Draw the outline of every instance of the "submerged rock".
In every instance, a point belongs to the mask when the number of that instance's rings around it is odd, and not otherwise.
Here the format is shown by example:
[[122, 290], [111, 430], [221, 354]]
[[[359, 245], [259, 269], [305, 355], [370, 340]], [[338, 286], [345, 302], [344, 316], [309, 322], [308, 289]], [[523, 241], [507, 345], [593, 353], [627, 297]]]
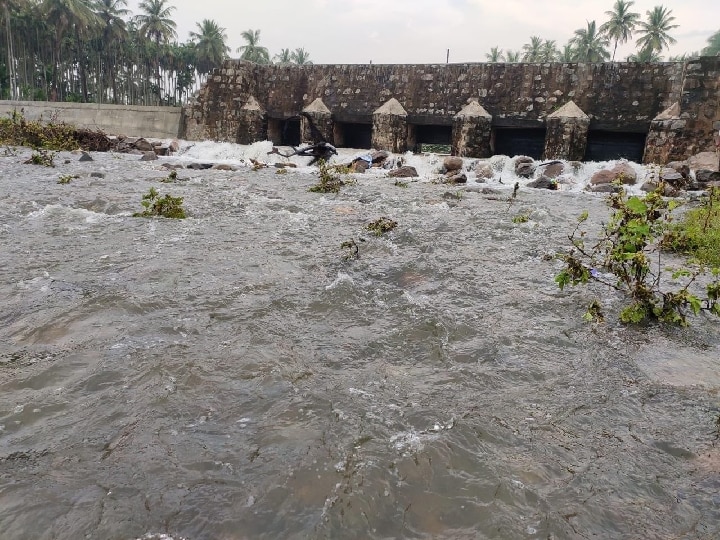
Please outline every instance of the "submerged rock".
[[388, 173], [388, 176], [393, 178], [414, 177], [420, 177], [415, 167], [405, 165], [393, 170]]

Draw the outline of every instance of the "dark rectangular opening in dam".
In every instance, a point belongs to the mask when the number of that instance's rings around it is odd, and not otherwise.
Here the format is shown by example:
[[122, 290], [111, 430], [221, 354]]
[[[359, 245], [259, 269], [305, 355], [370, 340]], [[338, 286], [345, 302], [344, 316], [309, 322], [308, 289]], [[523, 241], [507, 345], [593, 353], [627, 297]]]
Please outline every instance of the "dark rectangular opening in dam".
[[414, 146], [413, 150], [416, 152], [426, 152], [449, 153], [452, 142], [452, 126], [438, 125], [429, 125], [421, 124], [412, 126], [414, 129]]
[[273, 142], [273, 144], [283, 146], [298, 146], [301, 141], [301, 127], [299, 118], [294, 118], [285, 119], [279, 118], [268, 118], [267, 125], [267, 138]]
[[336, 146], [344, 148], [370, 149], [372, 145], [372, 125], [369, 123], [336, 123], [334, 129], [334, 137]]
[[647, 133], [617, 132], [598, 130], [590, 130], [588, 133], [588, 140], [585, 155], [585, 161], [605, 161], [623, 158], [638, 163], [642, 163]]
[[494, 154], [499, 155], [515, 156], [520, 155], [528, 156], [534, 159], [541, 159], [544, 151], [546, 131], [544, 128], [494, 128]]

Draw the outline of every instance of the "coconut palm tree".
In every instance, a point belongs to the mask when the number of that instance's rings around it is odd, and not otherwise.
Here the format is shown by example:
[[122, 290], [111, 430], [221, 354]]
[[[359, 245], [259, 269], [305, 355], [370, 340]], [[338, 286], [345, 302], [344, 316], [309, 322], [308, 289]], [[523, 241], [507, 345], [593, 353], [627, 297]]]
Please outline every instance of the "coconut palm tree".
[[246, 41], [247, 44], [238, 48], [237, 51], [241, 53], [241, 59], [259, 64], [266, 64], [270, 63], [270, 59], [268, 49], [259, 45], [260, 34], [260, 30], [255, 30], [249, 29], [241, 33], [242, 38]]
[[655, 6], [652, 11], [647, 11], [647, 21], [640, 21], [638, 24], [639, 28], [638, 33], [643, 35], [637, 41], [637, 45], [640, 50], [649, 48], [659, 53], [677, 41], [668, 33], [679, 26], [671, 24], [676, 18], [670, 14], [673, 12], [662, 6]]
[[87, 56], [83, 50], [86, 39], [100, 26], [101, 22], [94, 10], [93, 0], [44, 0], [42, 7], [46, 19], [55, 30], [56, 48], [57, 56], [55, 76], [57, 73], [57, 67], [62, 58], [62, 47], [64, 38], [68, 38], [75, 48], [78, 72], [80, 78], [82, 98], [86, 102], [88, 98], [86, 66]]
[[636, 54], [629, 55], [627, 58], [627, 61], [632, 62], [658, 62], [662, 60], [662, 58], [659, 52], [651, 47], [647, 46], [638, 51]]
[[523, 59], [524, 62], [537, 62], [541, 61], [543, 41], [539, 36], [531, 36], [530, 43], [523, 44], [523, 52], [524, 50]]
[[496, 46], [490, 49], [490, 52], [485, 54], [486, 59], [490, 63], [494, 63], [503, 62], [504, 58], [503, 51]]
[[290, 64], [292, 60], [291, 57], [291, 51], [287, 48], [283, 48], [280, 53], [275, 55], [273, 59], [274, 63], [281, 65], [285, 65]]
[[605, 13], [610, 19], [600, 26], [600, 32], [604, 33], [608, 38], [614, 41], [612, 60], [614, 62], [617, 47], [619, 43], [626, 43], [632, 36], [632, 34], [640, 18], [640, 14], [629, 10], [635, 1], [616, 0], [612, 11], [606, 11]]
[[719, 30], [709, 37], [707, 41], [709, 45], [702, 50], [702, 54], [709, 56], [720, 54], [720, 30]]
[[575, 49], [577, 62], [600, 62], [610, 57], [610, 53], [607, 49], [609, 42], [608, 38], [603, 34], [598, 32], [595, 20], [586, 22], [586, 28], [575, 30], [574, 35], [571, 42]]
[[154, 50], [150, 50], [148, 58], [155, 68], [156, 88], [156, 105], [162, 100], [162, 84], [160, 70], [160, 60], [163, 55], [162, 46], [166, 45], [170, 40], [176, 37], [176, 24], [170, 16], [176, 7], [168, 5], [168, 0], [143, 0], [138, 7], [144, 12], [136, 16], [139, 34], [154, 45]]
[[201, 23], [196, 23], [198, 31], [190, 33], [190, 37], [195, 43], [197, 67], [198, 72], [203, 75], [211, 72], [213, 68], [218, 67], [227, 57], [230, 49], [226, 44], [227, 39], [226, 30], [222, 28], [213, 20], [204, 19]]
[[139, 4], [139, 8], [144, 12], [136, 16], [136, 18], [139, 28], [139, 32], [144, 36], [158, 45], [162, 43], [167, 43], [176, 37], [176, 23], [172, 20], [171, 15], [175, 8], [174, 6], [167, 5], [168, 0], [144, 0]]
[[569, 42], [564, 45], [562, 50], [558, 52], [557, 61], [568, 63], [576, 61], [577, 55], [574, 47], [573, 46], [572, 42]]
[[[130, 11], [125, 8], [128, 0], [97, 0], [97, 14], [102, 22], [102, 36], [99, 49], [104, 49], [104, 64], [107, 68], [107, 74], [109, 78], [109, 86], [112, 90], [112, 101], [117, 104], [119, 100], [116, 72], [122, 44], [128, 37], [128, 31], [124, 17], [129, 17]], [[98, 74], [101, 80], [103, 74]]]
[[309, 53], [302, 48], [296, 48], [291, 54], [291, 59], [294, 64], [299, 65], [311, 65], [312, 63]]
[[13, 48], [13, 38], [11, 20], [11, 8], [14, 10], [19, 6], [15, 0], [3, 0], [0, 4], [0, 16], [4, 22], [5, 26], [7, 53], [7, 64], [9, 91], [9, 95], [10, 99], [19, 99], [18, 84], [15, 63], [15, 54]]
[[542, 46], [540, 56], [540, 61], [545, 62], [551, 62], [555, 60], [558, 56], [558, 52], [555, 40], [545, 40]]
[[508, 50], [505, 54], [505, 61], [508, 63], [516, 63], [520, 62], [521, 55], [520, 51], [516, 51]]

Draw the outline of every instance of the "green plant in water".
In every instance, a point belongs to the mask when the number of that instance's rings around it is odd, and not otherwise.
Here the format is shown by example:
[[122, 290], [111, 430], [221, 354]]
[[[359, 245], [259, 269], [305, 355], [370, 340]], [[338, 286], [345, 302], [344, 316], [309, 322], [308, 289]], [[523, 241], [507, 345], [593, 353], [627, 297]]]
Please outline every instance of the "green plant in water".
[[336, 166], [334, 167], [329, 166], [325, 160], [318, 161], [318, 166], [320, 179], [319, 183], [314, 185], [309, 188], [309, 192], [330, 193], [338, 193], [341, 187], [350, 183], [355, 183], [351, 180], [344, 180], [338, 173], [343, 170], [347, 171], [349, 169]]
[[395, 187], [406, 188], [409, 186], [409, 183], [404, 181], [396, 180], [394, 183]]
[[516, 224], [520, 224], [529, 222], [530, 216], [530, 211], [525, 212], [517, 214], [512, 218], [512, 222]]
[[373, 232], [376, 236], [380, 236], [383, 234], [392, 230], [397, 226], [397, 222], [386, 217], [382, 217], [368, 224], [365, 228], [369, 231]]
[[68, 184], [74, 179], [79, 178], [79, 176], [77, 175], [71, 175], [67, 174], [69, 175], [63, 175], [58, 179], [57, 183], [60, 184]]
[[167, 177], [160, 179], [160, 182], [167, 183], [173, 183], [178, 180], [177, 172], [174, 170], [170, 171], [170, 172]]
[[[627, 197], [624, 190], [610, 196], [608, 200], [614, 211], [608, 223], [603, 225], [600, 239], [594, 242], [587, 242], [587, 234], [581, 227], [588, 217], [587, 211], [581, 215], [575, 228], [568, 236], [573, 247], [568, 253], [560, 256], [566, 267], [554, 278], [561, 290], [568, 285], [586, 284], [590, 281], [596, 281], [626, 294], [631, 302], [621, 310], [619, 317], [623, 323], [637, 323], [649, 319], [686, 325], [688, 312], [696, 314], [704, 310], [720, 317], [720, 292], [719, 269], [712, 270], [712, 278], [705, 288], [704, 298], [699, 296], [689, 289], [704, 272], [704, 267], [680, 268], [671, 273], [673, 280], [685, 279], [685, 285], [676, 290], [666, 290], [660, 280], [664, 273], [661, 264], [661, 244], [672, 223], [672, 210], [678, 206], [677, 202], [662, 198], [662, 185], [658, 190], [643, 197]], [[599, 303], [587, 311], [593, 319], [600, 310]]]
[[132, 217], [164, 217], [178, 219], [183, 219], [187, 217], [182, 206], [183, 201], [183, 197], [173, 197], [167, 193], [164, 197], [160, 197], [156, 189], [151, 187], [147, 194], [143, 195], [141, 203], [144, 208], [143, 212], [134, 213]]
[[351, 239], [352, 240], [341, 242], [341, 249], [346, 249], [350, 250], [343, 258], [346, 260], [353, 259], [351, 258], [358, 259], [359, 257], [359, 247], [355, 240]]
[[670, 229], [663, 240], [663, 247], [668, 250], [684, 254], [695, 258], [699, 263], [711, 266], [720, 266], [720, 187], [711, 187], [708, 191], [708, 196], [704, 199], [699, 207], [687, 211]]
[[23, 163], [27, 164], [31, 164], [44, 166], [49, 167], [55, 167], [54, 161], [55, 153], [47, 150], [42, 149], [38, 149], [32, 153], [30, 158]]

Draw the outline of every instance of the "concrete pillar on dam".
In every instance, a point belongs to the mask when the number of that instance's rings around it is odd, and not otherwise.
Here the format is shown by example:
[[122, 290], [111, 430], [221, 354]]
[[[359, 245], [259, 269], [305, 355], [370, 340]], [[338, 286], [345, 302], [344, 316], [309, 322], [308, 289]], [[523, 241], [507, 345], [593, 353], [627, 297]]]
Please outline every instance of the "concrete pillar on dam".
[[407, 151], [408, 147], [408, 131], [407, 112], [395, 98], [392, 98], [372, 113], [372, 147], [379, 150], [386, 150], [395, 153], [401, 153]]
[[680, 106], [677, 101], [652, 120], [646, 140], [645, 148], [643, 158], [643, 163], [658, 163], [663, 164], [672, 160], [676, 146], [680, 143], [685, 133], [687, 121], [680, 117]]
[[331, 112], [324, 103], [321, 98], [316, 98], [312, 103], [304, 108], [301, 113], [301, 138], [302, 142], [316, 142], [325, 141], [334, 144], [334, 124]]
[[260, 141], [266, 139], [267, 123], [267, 117], [265, 111], [254, 97], [250, 96], [246, 104], [240, 110], [238, 114], [238, 122], [237, 143], [242, 144], [250, 144], [256, 141]]
[[544, 151], [543, 155], [544, 159], [559, 159], [579, 161], [583, 160], [587, 146], [587, 142], [590, 118], [571, 100], [546, 118], [546, 135]]
[[452, 154], [461, 157], [467, 157], [486, 158], [492, 155], [491, 143], [492, 127], [492, 116], [481, 106], [477, 100], [472, 100], [453, 117], [452, 142]]

